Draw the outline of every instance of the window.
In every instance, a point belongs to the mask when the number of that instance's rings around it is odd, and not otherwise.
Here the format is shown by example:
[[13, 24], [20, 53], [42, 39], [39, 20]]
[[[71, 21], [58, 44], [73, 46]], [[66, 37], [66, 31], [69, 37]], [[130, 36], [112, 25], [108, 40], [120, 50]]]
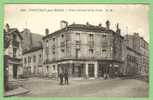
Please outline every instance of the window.
[[55, 45], [53, 45], [52, 48], [52, 53], [55, 54]]
[[89, 34], [89, 39], [92, 40], [94, 39], [94, 35], [93, 34]]
[[54, 46], [53, 44], [52, 49], [55, 50], [55, 45]]
[[41, 54], [39, 54], [39, 58], [41, 58]]
[[28, 56], [28, 63], [31, 63], [31, 58], [32, 57]]
[[80, 33], [76, 33], [76, 41], [80, 41]]
[[106, 36], [106, 34], [103, 34], [102, 37], [105, 38]]
[[103, 41], [102, 44], [102, 48], [107, 48], [109, 46], [108, 43], [109, 42]]
[[61, 47], [65, 47], [65, 42], [61, 42], [60, 45]]
[[64, 34], [62, 34], [61, 37], [64, 38]]
[[53, 70], [55, 70], [55, 65], [53, 65]]
[[13, 40], [16, 40], [17, 38], [16, 34], [13, 34]]
[[41, 58], [41, 54], [39, 54], [39, 61], [43, 60]]
[[94, 50], [93, 49], [89, 49], [89, 57], [93, 57]]
[[64, 49], [62, 49], [61, 50], [64, 54]]
[[46, 66], [47, 70], [48, 73], [49, 70], [49, 66]]
[[93, 54], [94, 50], [93, 49], [89, 49], [89, 54]]
[[80, 57], [80, 49], [78, 48], [76, 48], [76, 58]]
[[49, 55], [49, 47], [46, 47], [45, 53], [47, 54], [45, 55]]
[[36, 62], [36, 56], [34, 54], [33, 58], [33, 62]]
[[26, 56], [24, 59], [24, 62], [26, 65], [27, 61]]
[[94, 46], [94, 34], [89, 34], [89, 38], [88, 45], [89, 43], [89, 48], [93, 48]]
[[53, 51], [53, 54], [55, 54], [55, 51]]
[[53, 38], [53, 43], [55, 40], [55, 38]]
[[13, 48], [13, 57], [16, 57], [17, 48]]
[[102, 52], [106, 52], [106, 49], [102, 49]]

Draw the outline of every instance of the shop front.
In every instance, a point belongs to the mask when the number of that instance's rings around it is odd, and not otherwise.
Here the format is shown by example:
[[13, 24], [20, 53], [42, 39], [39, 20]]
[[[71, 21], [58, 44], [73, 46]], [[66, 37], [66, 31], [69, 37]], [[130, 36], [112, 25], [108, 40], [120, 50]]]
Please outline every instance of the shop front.
[[96, 67], [97, 63], [96, 65], [97, 62], [92, 62], [94, 61], [90, 62], [92, 61], [73, 61], [69, 62], [65, 63], [67, 62], [60, 62], [58, 65], [58, 76], [59, 74], [59, 73], [63, 73], [68, 72], [70, 77], [88, 77], [88, 78], [92, 77], [96, 77], [97, 75], [97, 65]]
[[113, 78], [119, 76], [120, 72], [121, 63], [119, 63], [111, 61], [102, 61], [98, 62], [98, 77], [102, 77]]

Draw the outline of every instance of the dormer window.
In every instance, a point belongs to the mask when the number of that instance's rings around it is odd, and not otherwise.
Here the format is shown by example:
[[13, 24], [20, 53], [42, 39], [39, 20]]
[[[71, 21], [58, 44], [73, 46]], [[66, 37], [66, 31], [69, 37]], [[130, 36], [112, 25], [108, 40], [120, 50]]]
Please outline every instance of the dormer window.
[[94, 35], [93, 34], [89, 34], [90, 41], [91, 40], [95, 39], [94, 38]]
[[55, 38], [53, 38], [53, 43], [55, 40]]

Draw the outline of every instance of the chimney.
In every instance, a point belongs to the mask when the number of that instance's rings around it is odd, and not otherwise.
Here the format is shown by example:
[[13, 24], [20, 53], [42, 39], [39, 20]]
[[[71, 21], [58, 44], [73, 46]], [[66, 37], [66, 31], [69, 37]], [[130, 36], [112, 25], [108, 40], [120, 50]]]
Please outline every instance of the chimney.
[[120, 34], [121, 31], [119, 27], [119, 24], [117, 22], [116, 28], [116, 32]]
[[101, 27], [102, 25], [100, 22], [98, 26]]
[[47, 28], [46, 27], [45, 32], [46, 36], [49, 35], [49, 29]]
[[106, 22], [106, 28], [109, 29], [110, 29], [110, 21], [108, 19]]
[[10, 28], [9, 24], [7, 23], [5, 26], [5, 31], [8, 32]]
[[135, 36], [139, 36], [139, 33], [134, 32], [136, 33], [132, 34]]
[[68, 22], [63, 20], [61, 22], [60, 20], [60, 25], [61, 29], [67, 27], [68, 26]]
[[33, 46], [33, 39], [32, 34], [29, 29], [30, 34], [29, 32], [30, 38], [30, 43], [29, 48], [31, 49]]
[[72, 23], [75, 24], [75, 22]]
[[86, 25], [89, 25], [89, 22], [86, 22]]

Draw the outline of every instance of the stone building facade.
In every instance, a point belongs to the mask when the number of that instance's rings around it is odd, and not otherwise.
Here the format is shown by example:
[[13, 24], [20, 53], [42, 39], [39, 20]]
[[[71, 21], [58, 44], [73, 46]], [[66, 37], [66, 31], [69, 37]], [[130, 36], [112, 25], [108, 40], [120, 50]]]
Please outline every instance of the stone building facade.
[[[4, 30], [5, 40], [7, 37], [8, 42], [9, 40], [8, 45], [8, 46], [9, 47], [5, 48], [5, 54], [4, 54], [5, 56], [4, 59], [5, 57], [4, 61], [5, 59], [4, 63], [5, 61], [4, 68], [4, 73], [6, 74], [9, 81], [13, 79], [15, 79], [19, 78], [22, 74], [23, 70], [22, 69], [22, 41], [23, 39], [18, 30], [19, 29], [14, 28], [10, 28], [8, 24], [6, 24], [6, 26]], [[4, 45], [6, 45], [5, 43], [7, 42], [5, 42]]]
[[140, 73], [143, 75], [147, 75], [148, 77], [149, 71], [149, 46], [148, 42], [146, 42], [141, 36], [140, 40], [140, 44], [141, 58], [141, 66]]
[[120, 68], [123, 62], [122, 56], [122, 44], [123, 38], [120, 34], [120, 32], [119, 25], [116, 26], [116, 31], [111, 30], [110, 27], [110, 22], [106, 20], [106, 27], [101, 26], [101, 24], [97, 25], [99, 26], [90, 25], [87, 21], [86, 25], [80, 24], [74, 24], [68, 25], [69, 24], [65, 21], [61, 21], [62, 29], [50, 34], [48, 29], [46, 29], [46, 36], [43, 37], [43, 60], [45, 68], [54, 69], [57, 75], [61, 72], [63, 72], [68, 71], [70, 76], [75, 77], [96, 77], [94, 78], [100, 77], [104, 77], [104, 74], [108, 74], [111, 78], [112, 77], [120, 74]]
[[149, 53], [148, 44], [143, 38], [139, 36], [139, 33], [135, 33], [132, 35], [125, 35], [124, 38], [124, 44], [123, 42], [124, 48], [124, 57], [125, 59], [123, 67], [125, 69], [123, 69], [124, 74], [129, 75], [146, 75], [148, 74], [149, 60]]
[[[106, 76], [113, 77], [121, 75], [148, 75], [149, 69], [149, 51], [148, 44], [142, 37], [141, 38], [137, 32], [132, 35], [125, 35], [123, 38], [121, 35], [121, 31], [119, 28], [119, 24], [116, 25], [116, 31], [110, 29], [110, 22], [106, 20], [105, 27], [100, 24], [96, 26], [88, 23], [84, 24], [76, 24], [74, 23], [70, 25], [65, 21], [61, 21], [61, 29], [58, 30], [50, 34], [48, 29], [45, 30], [46, 35], [41, 39], [37, 40], [39, 46], [31, 46], [22, 53], [22, 48], [23, 40], [22, 35], [27, 34], [27, 30], [20, 33], [17, 29], [7, 27], [4, 31], [5, 35], [10, 38], [10, 43], [9, 47], [5, 50], [5, 54], [8, 55], [7, 58], [8, 59], [7, 68], [10, 78], [16, 78], [22, 75], [29, 76], [41, 76], [54, 77], [58, 77], [59, 73], [64, 72], [69, 72], [69, 76], [73, 77], [90, 78], [100, 78]], [[33, 40], [34, 35], [31, 34], [31, 39], [28, 41]], [[30, 42], [33, 44], [35, 42]], [[40, 37], [42, 36], [37, 36]]]
[[43, 76], [44, 71], [43, 68], [43, 57], [42, 52], [43, 54], [43, 48], [41, 47], [34, 47], [29, 50], [24, 52], [23, 53], [23, 58], [22, 56], [23, 62], [22, 60], [23, 66], [23, 73], [24, 77], [39, 76]]

